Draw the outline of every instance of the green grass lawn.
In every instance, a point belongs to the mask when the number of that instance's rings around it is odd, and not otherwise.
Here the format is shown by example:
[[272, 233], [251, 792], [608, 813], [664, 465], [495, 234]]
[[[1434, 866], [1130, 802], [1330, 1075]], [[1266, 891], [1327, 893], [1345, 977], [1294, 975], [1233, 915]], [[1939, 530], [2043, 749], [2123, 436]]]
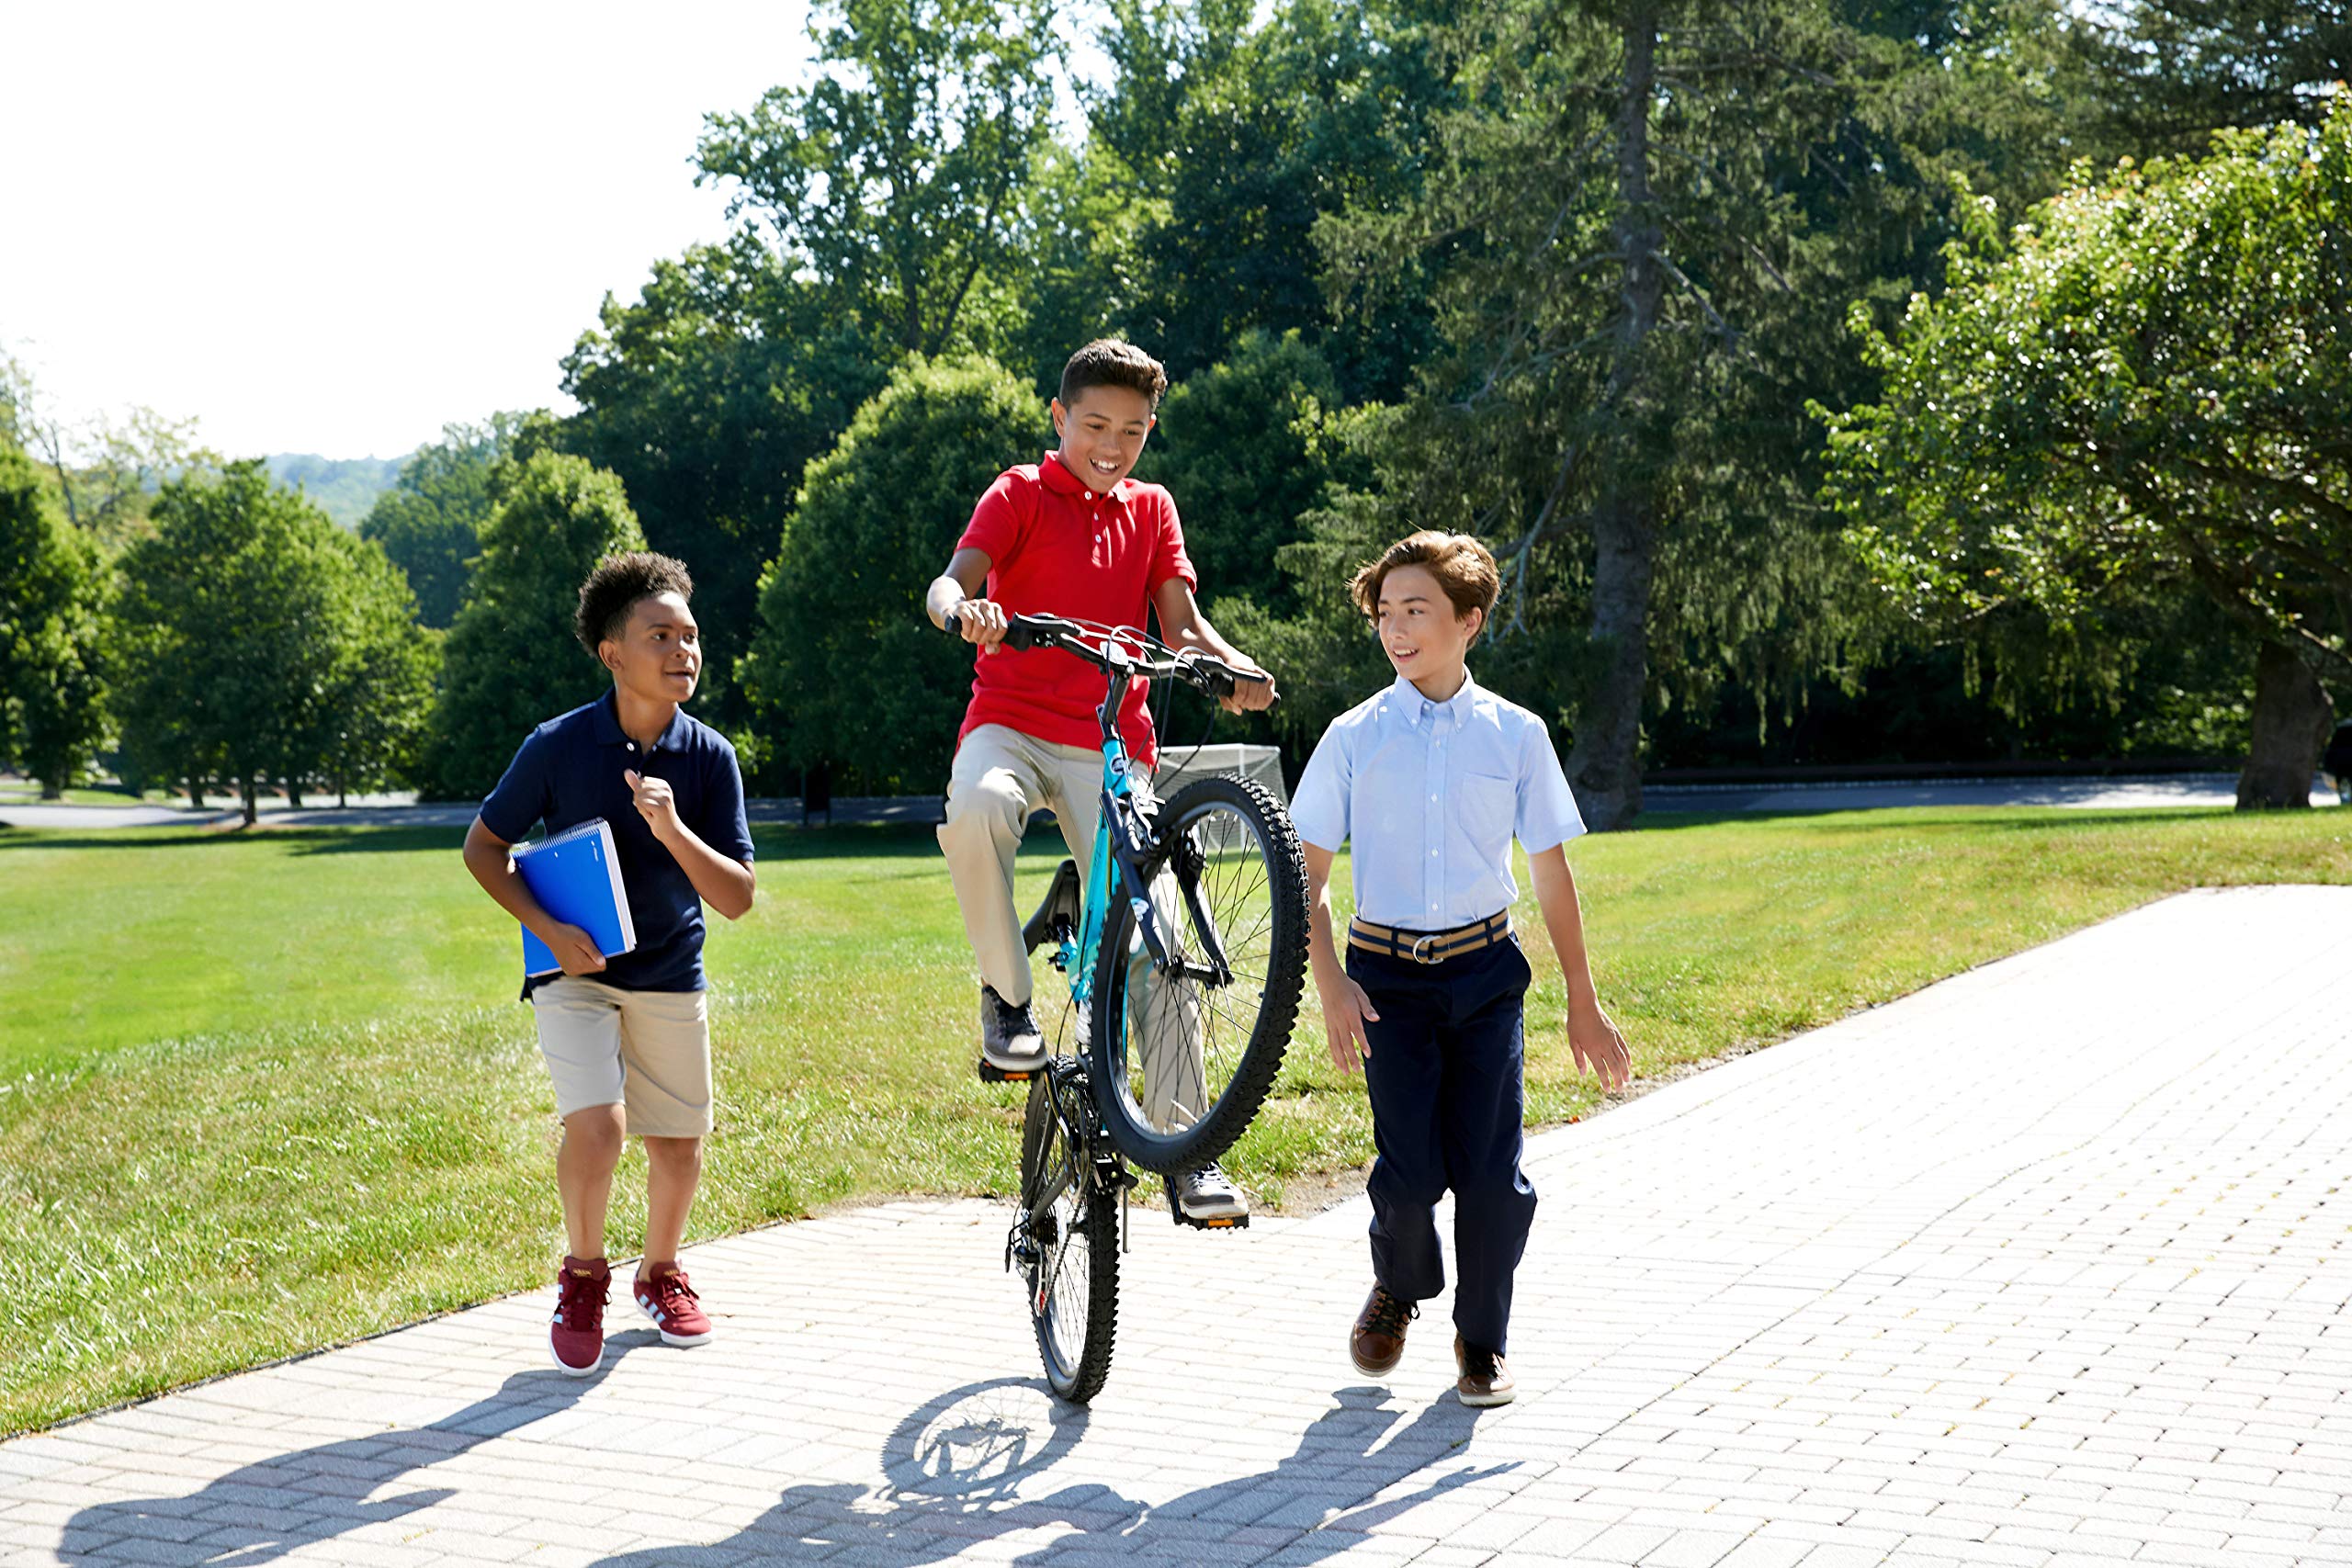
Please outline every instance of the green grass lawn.
[[[230, 833], [162, 829], [90, 834], [0, 831], [0, 1433], [541, 1282], [561, 1245], [551, 1179], [552, 1100], [515, 986], [515, 935], [461, 869], [456, 830], [336, 829]], [[2352, 882], [2352, 813], [1908, 811], [1777, 818], [1648, 818], [1645, 831], [1583, 840], [1571, 852], [1587, 903], [1600, 983], [1645, 1074], [1802, 1030], [2181, 888], [2237, 883]], [[851, 1200], [906, 1192], [998, 1193], [1014, 1168], [1018, 1093], [972, 1081], [974, 981], [943, 869], [927, 829], [762, 830], [762, 897], [751, 917], [714, 930], [708, 953], [721, 1109], [694, 1232], [704, 1238]], [[1329, 1067], [1311, 1004], [1274, 1098], [1227, 1165], [1264, 1198], [1300, 1178], [1361, 1167], [1372, 1149], [1363, 1089]], [[1531, 1119], [1558, 1122], [1595, 1104], [1566, 1058], [1556, 973], [1539, 952], [1529, 1040]], [[641, 1156], [632, 1152], [617, 1187], [615, 1256], [641, 1234]], [[1024, 894], [1050, 871], [1059, 841], [1041, 832], [1023, 861]]]

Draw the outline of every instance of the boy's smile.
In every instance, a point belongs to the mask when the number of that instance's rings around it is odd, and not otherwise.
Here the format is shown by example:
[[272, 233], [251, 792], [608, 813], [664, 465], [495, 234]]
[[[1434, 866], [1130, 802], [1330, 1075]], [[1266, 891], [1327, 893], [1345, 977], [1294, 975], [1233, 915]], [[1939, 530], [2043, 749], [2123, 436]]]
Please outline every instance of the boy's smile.
[[695, 694], [702, 660], [698, 627], [684, 598], [672, 592], [640, 599], [633, 607], [620, 637], [605, 644], [605, 657], [619, 686], [637, 697], [651, 703], [684, 704]]
[[1061, 445], [1058, 455], [1063, 467], [1098, 494], [1107, 494], [1132, 470], [1155, 423], [1150, 399], [1142, 392], [1117, 386], [1093, 386], [1078, 391], [1067, 406], [1057, 399], [1052, 403], [1052, 416]]
[[1436, 702], [1450, 698], [1461, 686], [1467, 649], [1483, 622], [1481, 611], [1458, 614], [1435, 575], [1421, 566], [1406, 564], [1390, 570], [1381, 582], [1374, 622], [1384, 649], [1396, 671]]

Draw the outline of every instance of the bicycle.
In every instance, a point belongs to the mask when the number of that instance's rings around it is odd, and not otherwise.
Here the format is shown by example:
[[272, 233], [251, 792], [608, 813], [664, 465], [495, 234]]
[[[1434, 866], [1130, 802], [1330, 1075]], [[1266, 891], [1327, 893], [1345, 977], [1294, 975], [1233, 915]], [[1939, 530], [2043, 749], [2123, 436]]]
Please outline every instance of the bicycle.
[[[1306, 965], [1306, 888], [1300, 845], [1282, 803], [1257, 783], [1220, 776], [1195, 780], [1161, 803], [1136, 789], [1115, 716], [1135, 679], [1178, 678], [1217, 698], [1250, 676], [1206, 656], [1179, 653], [1138, 631], [1053, 616], [1013, 616], [1005, 645], [1061, 649], [1102, 670], [1107, 682], [1100, 719], [1103, 770], [1091, 863], [1085, 876], [1066, 858], [1023, 934], [1067, 979], [1067, 997], [1048, 1034], [1052, 1055], [1038, 1072], [1010, 1075], [982, 1063], [984, 1079], [1028, 1083], [1018, 1210], [1006, 1239], [1005, 1267], [1022, 1277], [1048, 1382], [1059, 1398], [1084, 1404], [1107, 1379], [1115, 1327], [1118, 1264], [1136, 1168], [1169, 1179], [1216, 1160], [1244, 1131], [1270, 1091], [1295, 1022]], [[1203, 1229], [1237, 1228], [1248, 1220], [1193, 1221], [1184, 1215], [1170, 1189], [1170, 1217]]]

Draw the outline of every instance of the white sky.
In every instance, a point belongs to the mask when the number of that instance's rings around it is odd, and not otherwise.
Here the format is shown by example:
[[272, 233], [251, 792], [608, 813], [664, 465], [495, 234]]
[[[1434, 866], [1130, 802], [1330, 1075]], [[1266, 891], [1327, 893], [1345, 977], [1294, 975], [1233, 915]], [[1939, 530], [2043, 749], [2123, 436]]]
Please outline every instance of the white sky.
[[677, 0], [659, 7], [602, 4], [198, 5], [0, 0], [6, 85], [0, 92], [0, 343], [31, 368], [49, 410], [69, 420], [138, 404], [199, 421], [199, 437], [232, 457], [284, 451], [389, 457], [499, 408], [562, 407], [558, 364], [609, 292], [634, 298], [652, 261], [725, 232], [723, 190], [694, 187], [689, 162], [706, 111], [744, 108], [806, 65], [805, 0]]

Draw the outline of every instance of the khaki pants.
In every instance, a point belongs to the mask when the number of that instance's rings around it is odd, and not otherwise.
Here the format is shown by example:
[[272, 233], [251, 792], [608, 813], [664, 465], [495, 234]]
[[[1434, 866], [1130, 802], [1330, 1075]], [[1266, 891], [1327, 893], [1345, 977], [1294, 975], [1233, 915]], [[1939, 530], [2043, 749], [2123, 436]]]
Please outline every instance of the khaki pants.
[[[1045, 741], [1002, 725], [983, 725], [965, 736], [956, 755], [947, 793], [945, 818], [937, 833], [982, 980], [1015, 1006], [1032, 1000], [1034, 981], [1013, 896], [1014, 859], [1033, 811], [1051, 808], [1082, 879], [1089, 871], [1099, 818], [1102, 760], [1099, 750]], [[1131, 1024], [1144, 1068], [1144, 1111], [1162, 1130], [1190, 1123], [1206, 1105], [1199, 998], [1194, 986], [1164, 984], [1138, 939], [1130, 949], [1127, 992]], [[1166, 931], [1176, 930], [1182, 896], [1165, 874], [1152, 887], [1153, 901]], [[1138, 772], [1131, 781], [1148, 797], [1148, 783]]]

